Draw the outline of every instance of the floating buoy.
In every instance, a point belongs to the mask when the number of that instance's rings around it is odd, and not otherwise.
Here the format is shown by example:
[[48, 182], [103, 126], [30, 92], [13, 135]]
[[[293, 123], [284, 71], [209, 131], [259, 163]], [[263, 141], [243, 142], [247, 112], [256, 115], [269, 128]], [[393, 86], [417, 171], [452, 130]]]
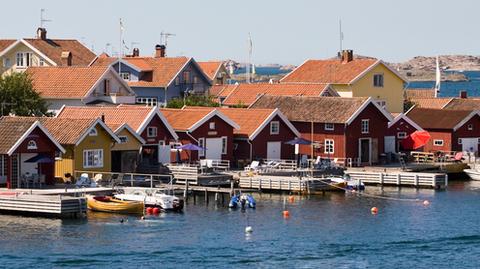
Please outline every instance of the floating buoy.
[[248, 233], [252, 233], [253, 232], [253, 228], [251, 226], [247, 226], [245, 229], [245, 232]]
[[145, 216], [143, 216], [142, 215], [141, 220], [145, 220]]
[[289, 198], [288, 197], [290, 203], [294, 203], [295, 199], [296, 198], [292, 195], [290, 195]]
[[425, 206], [427, 206], [431, 203], [427, 200], [424, 200], [423, 205]]
[[283, 213], [283, 217], [285, 218], [289, 218], [290, 215], [288, 210], [284, 210]]
[[152, 210], [152, 213], [156, 215], [160, 213], [160, 209], [158, 207], [154, 207]]
[[376, 207], [372, 207], [371, 210], [372, 215], [373, 214], [377, 214], [378, 212], [378, 208]]
[[152, 214], [153, 212], [153, 208], [151, 207], [147, 207], [146, 210], [147, 215], [148, 214]]

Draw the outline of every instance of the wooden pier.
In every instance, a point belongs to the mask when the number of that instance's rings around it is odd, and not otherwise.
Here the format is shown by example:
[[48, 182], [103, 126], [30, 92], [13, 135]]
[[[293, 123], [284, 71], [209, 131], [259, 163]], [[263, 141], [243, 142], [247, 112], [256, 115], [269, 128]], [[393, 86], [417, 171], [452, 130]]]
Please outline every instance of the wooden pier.
[[353, 179], [360, 180], [366, 184], [392, 185], [403, 186], [423, 187], [432, 188], [444, 188], [448, 186], [448, 175], [444, 173], [422, 173], [408, 172], [388, 173], [378, 172], [356, 171], [345, 171], [345, 174], [349, 175]]
[[263, 191], [276, 191], [283, 192], [306, 193], [311, 193], [335, 190], [338, 191], [338, 189], [331, 186], [325, 182], [325, 178], [307, 177], [297, 177], [299, 176], [292, 177], [268, 175], [255, 175], [248, 177], [240, 177], [239, 182], [239, 187], [243, 189], [255, 189]]
[[6, 194], [4, 193], [0, 195], [0, 211], [2, 211], [19, 214], [35, 215], [41, 215], [64, 218], [80, 217], [86, 215], [87, 207], [86, 199], [83, 197], [69, 197], [57, 195], [56, 196], [48, 195], [35, 195], [16, 193], [11, 193]]

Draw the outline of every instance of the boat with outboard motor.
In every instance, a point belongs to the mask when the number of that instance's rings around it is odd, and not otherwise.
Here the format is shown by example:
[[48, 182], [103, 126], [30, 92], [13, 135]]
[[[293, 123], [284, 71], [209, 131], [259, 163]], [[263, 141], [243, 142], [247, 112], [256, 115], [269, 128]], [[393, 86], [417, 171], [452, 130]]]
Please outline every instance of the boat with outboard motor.
[[124, 201], [108, 196], [87, 196], [87, 203], [88, 209], [95, 211], [104, 212], [114, 213], [133, 214], [142, 214], [144, 210], [144, 203], [139, 201]]
[[250, 194], [241, 194], [237, 195], [237, 194], [233, 196], [232, 196], [230, 201], [229, 204], [229, 208], [240, 208], [245, 209], [246, 207], [251, 208], [256, 208], [256, 201], [252, 195]]
[[114, 195], [115, 198], [126, 201], [136, 201], [143, 202], [146, 207], [157, 207], [163, 210], [168, 211], [181, 211], [183, 208], [183, 201], [176, 196], [167, 194], [160, 190], [150, 189], [134, 189], [132, 190], [128, 189], [124, 189], [122, 193], [118, 193]]

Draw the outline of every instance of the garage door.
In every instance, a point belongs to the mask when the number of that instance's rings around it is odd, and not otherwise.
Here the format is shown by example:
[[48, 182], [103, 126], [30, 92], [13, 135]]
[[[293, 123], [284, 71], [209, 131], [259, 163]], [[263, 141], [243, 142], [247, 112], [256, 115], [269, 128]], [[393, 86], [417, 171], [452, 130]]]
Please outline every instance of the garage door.
[[462, 146], [462, 151], [467, 152], [474, 152], [478, 151], [478, 139], [480, 138], [461, 138]]
[[267, 159], [270, 160], [280, 160], [281, 158], [281, 142], [267, 142]]
[[207, 138], [205, 148], [206, 146], [206, 159], [221, 160], [222, 148], [222, 139], [220, 138]]

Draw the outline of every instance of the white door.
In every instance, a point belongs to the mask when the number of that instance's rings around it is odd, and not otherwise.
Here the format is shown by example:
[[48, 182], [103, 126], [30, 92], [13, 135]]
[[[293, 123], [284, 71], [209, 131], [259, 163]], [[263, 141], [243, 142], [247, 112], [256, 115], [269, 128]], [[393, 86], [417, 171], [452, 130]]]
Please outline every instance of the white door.
[[161, 145], [161, 143], [158, 147], [158, 159], [159, 163], [166, 164], [170, 163], [171, 161], [171, 150], [170, 145]]
[[478, 138], [461, 138], [462, 146], [462, 151], [467, 152], [476, 152], [478, 149]]
[[222, 150], [222, 139], [220, 138], [207, 138], [205, 148], [206, 146], [206, 159], [221, 160]]
[[267, 159], [270, 160], [280, 160], [281, 158], [281, 142], [267, 142]]
[[395, 136], [385, 136], [384, 139], [384, 152], [387, 153], [394, 153], [396, 152], [395, 147]]

